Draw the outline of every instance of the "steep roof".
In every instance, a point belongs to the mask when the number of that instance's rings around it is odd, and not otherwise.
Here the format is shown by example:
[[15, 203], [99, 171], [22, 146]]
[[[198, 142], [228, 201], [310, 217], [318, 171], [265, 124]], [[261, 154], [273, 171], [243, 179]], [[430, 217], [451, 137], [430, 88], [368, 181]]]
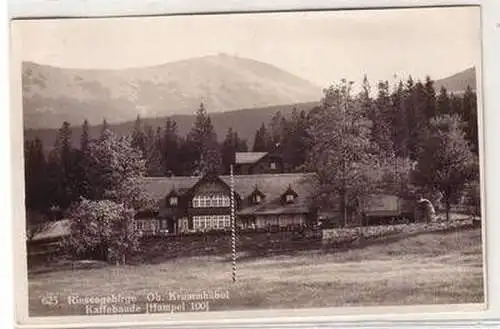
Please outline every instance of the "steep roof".
[[[239, 214], [260, 213], [265, 214], [276, 213], [289, 213], [306, 212], [317, 184], [316, 174], [312, 173], [292, 173], [288, 174], [271, 174], [249, 175], [234, 175], [234, 189], [241, 199], [246, 199], [251, 196], [256, 187], [266, 196], [262, 204], [245, 207]], [[161, 200], [175, 187], [178, 191], [183, 189], [187, 190], [196, 184], [202, 178], [198, 177], [155, 177], [155, 178], [144, 178], [144, 188], [147, 193], [156, 200]], [[298, 195], [294, 203], [286, 204], [282, 204], [281, 199], [282, 195], [287, 191], [290, 185]], [[231, 182], [231, 176], [220, 176], [220, 179], [230, 187]]]
[[[316, 174], [312, 173], [289, 173], [285, 174], [269, 174], [247, 175], [234, 175], [235, 192], [239, 194], [241, 198], [246, 198], [252, 194], [256, 187], [265, 195], [267, 200], [281, 197], [291, 185], [298, 195], [311, 195], [314, 191], [316, 180]], [[230, 185], [231, 181], [230, 176], [219, 176], [226, 184]]]
[[170, 193], [174, 188], [179, 194], [183, 194], [198, 182], [202, 177], [188, 176], [184, 176], [182, 177], [145, 177], [142, 182], [142, 186], [146, 193], [154, 200], [159, 201]]
[[363, 209], [370, 212], [385, 211], [395, 211], [399, 209], [399, 205], [401, 198], [398, 196], [394, 195], [382, 194], [377, 195], [372, 195], [366, 198]]
[[267, 152], [236, 152], [236, 158], [235, 160], [236, 164], [253, 164], [257, 162], [265, 156], [267, 155]]
[[280, 199], [274, 199], [269, 202], [265, 202], [261, 204], [257, 205], [253, 205], [249, 207], [244, 208], [237, 213], [240, 215], [269, 215], [292, 214], [307, 213], [310, 209], [310, 204], [308, 196], [302, 197], [298, 196], [294, 203], [282, 203]]

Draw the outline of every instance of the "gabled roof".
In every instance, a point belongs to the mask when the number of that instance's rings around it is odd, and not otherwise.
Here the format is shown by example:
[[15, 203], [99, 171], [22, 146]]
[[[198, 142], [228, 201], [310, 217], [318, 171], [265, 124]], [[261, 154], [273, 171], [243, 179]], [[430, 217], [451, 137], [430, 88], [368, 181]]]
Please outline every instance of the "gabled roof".
[[230, 190], [230, 186], [225, 181], [220, 178], [222, 177], [216, 174], [210, 173], [202, 177], [190, 188], [190, 192], [194, 192], [198, 187], [199, 186], [205, 183], [210, 182], [214, 183], [219, 183], [225, 187], [228, 191]]
[[236, 155], [235, 160], [236, 164], [253, 164], [257, 162], [267, 155], [269, 153], [265, 152], [236, 152]]
[[[234, 190], [241, 199], [246, 199], [253, 194], [257, 185], [259, 191], [265, 195], [265, 201], [261, 204], [245, 208], [241, 214], [245, 214], [252, 209], [257, 213], [267, 213], [306, 212], [311, 203], [311, 199], [316, 190], [317, 178], [316, 174], [312, 173], [292, 173], [288, 174], [271, 174], [249, 175], [234, 175]], [[187, 190], [195, 186], [201, 178], [199, 177], [156, 177], [152, 178], [144, 178], [144, 188], [147, 193], [159, 201], [163, 199], [172, 189], [175, 186], [178, 190], [185, 189]], [[282, 195], [287, 191], [290, 185], [297, 194], [297, 198], [293, 204], [282, 204], [281, 199]], [[231, 182], [231, 176], [219, 176], [222, 182], [230, 186]]]
[[160, 201], [162, 199], [166, 196], [175, 188], [178, 194], [182, 195], [197, 183], [200, 179], [200, 177], [190, 176], [184, 177], [144, 177], [142, 181], [142, 187], [149, 196], [156, 201]]
[[292, 188], [291, 184], [290, 184], [287, 189], [282, 195], [283, 196], [289, 195], [293, 195], [295, 197], [299, 196], [298, 195]]
[[168, 197], [177, 197], [181, 195], [182, 193], [181, 194], [175, 186], [174, 186], [170, 192], [167, 196]]
[[[280, 198], [287, 190], [290, 185], [292, 186], [296, 193], [300, 196], [310, 196], [315, 190], [315, 185], [317, 181], [315, 173], [289, 173], [285, 174], [270, 174], [248, 175], [234, 175], [235, 191], [243, 199], [251, 195], [257, 185], [260, 191], [265, 195], [267, 200], [270, 200]], [[221, 176], [219, 177], [230, 186], [231, 180], [230, 176]]]
[[[290, 173], [288, 174], [272, 174], [250, 175], [235, 176], [235, 190], [242, 199], [246, 199], [253, 194], [255, 190], [255, 186], [258, 186], [259, 191], [265, 195], [265, 199], [262, 203], [242, 208], [238, 213], [240, 215], [269, 215], [292, 214], [303, 214], [309, 212], [312, 202], [312, 197], [316, 191], [317, 177], [315, 173]], [[297, 194], [294, 203], [282, 203], [282, 197], [291, 185]], [[226, 176], [220, 177], [229, 184], [230, 182], [230, 177]]]

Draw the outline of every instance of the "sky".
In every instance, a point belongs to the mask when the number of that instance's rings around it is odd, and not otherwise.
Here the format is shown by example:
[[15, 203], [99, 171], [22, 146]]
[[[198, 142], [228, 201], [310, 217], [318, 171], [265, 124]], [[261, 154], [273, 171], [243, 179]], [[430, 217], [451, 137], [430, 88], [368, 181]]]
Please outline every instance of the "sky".
[[60, 67], [117, 69], [121, 68], [150, 66], [190, 58], [223, 53], [269, 63], [323, 87], [344, 78], [360, 83], [365, 73], [371, 81], [405, 79], [409, 74], [418, 79], [429, 75], [435, 79], [445, 77], [470, 67], [480, 65], [480, 11], [478, 7], [458, 8], [435, 8], [304, 12], [158, 17], [137, 18], [77, 19], [30, 21], [19, 21], [13, 26], [15, 42], [20, 42], [22, 59]]

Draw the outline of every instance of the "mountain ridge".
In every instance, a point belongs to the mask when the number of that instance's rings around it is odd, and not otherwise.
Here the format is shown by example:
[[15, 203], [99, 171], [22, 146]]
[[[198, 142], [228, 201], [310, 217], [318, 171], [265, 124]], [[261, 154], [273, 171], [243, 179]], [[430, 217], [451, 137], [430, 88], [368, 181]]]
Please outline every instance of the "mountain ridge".
[[[321, 103], [315, 102], [300, 103], [259, 108], [243, 109], [235, 111], [226, 112], [210, 113], [211, 119], [213, 125], [219, 141], [224, 140], [227, 130], [230, 128], [237, 132], [240, 138], [246, 140], [249, 147], [253, 145], [256, 130], [263, 124], [267, 124], [275, 113], [278, 111], [286, 118], [290, 117], [294, 109], [308, 111]], [[141, 122], [156, 129], [158, 127], [163, 127], [168, 117], [176, 122], [179, 136], [184, 138], [194, 123], [195, 119], [194, 115], [181, 115], [152, 118], [141, 117]], [[55, 141], [58, 128], [34, 129], [24, 129], [24, 139], [27, 140], [41, 139], [46, 151], [50, 150], [53, 146]], [[118, 136], [124, 136], [130, 133], [135, 124], [135, 120], [118, 123], [110, 123], [109, 126]], [[71, 124], [72, 136], [72, 145], [78, 148], [82, 129], [82, 122], [75, 124]], [[103, 125], [91, 125], [89, 128], [89, 136], [96, 139], [99, 135]]]
[[448, 92], [451, 92], [457, 94], [463, 93], [469, 85], [473, 91], [477, 91], [477, 84], [476, 69], [474, 66], [465, 69], [461, 71], [447, 77], [440, 79], [436, 80], [434, 84], [437, 92], [444, 86]]
[[133, 119], [138, 113], [144, 116], [153, 117], [177, 114], [193, 114], [202, 101], [211, 113], [248, 108], [300, 103], [318, 100], [321, 96], [321, 88], [308, 81], [272, 65], [249, 59], [225, 55], [210, 55], [142, 68], [116, 69], [111, 70], [101, 69], [76, 69], [60, 68], [49, 65], [27, 62], [23, 63], [23, 104], [25, 127], [30, 128], [56, 128], [61, 121], [79, 122], [86, 118], [93, 124], [98, 124], [104, 117], [110, 122], [122, 122]]
[[[177, 121], [179, 135], [184, 136], [194, 123], [194, 114], [200, 103], [204, 101], [203, 97], [196, 97], [180, 111], [171, 110], [171, 106], [163, 111], [150, 111], [143, 105], [144, 101], [154, 99], [160, 109], [173, 100], [178, 100], [182, 90], [166, 95], [153, 86], [161, 79], [158, 66], [151, 66], [147, 69], [141, 68], [125, 69], [138, 79], [129, 83], [123, 76], [124, 69], [102, 70], [70, 69], [26, 61], [23, 70], [23, 93], [24, 129], [25, 139], [41, 138], [45, 146], [50, 148], [54, 144], [55, 134], [63, 121], [67, 121], [71, 124], [74, 136], [79, 136], [81, 132], [81, 123], [90, 117], [91, 137], [97, 137], [100, 130], [100, 125], [105, 118], [118, 135], [124, 135], [132, 128], [136, 117], [140, 115], [144, 123], [154, 127], [163, 126], [167, 117]], [[299, 79], [295, 86], [287, 91], [295, 91], [304, 85], [314, 92], [307, 92], [307, 101], [296, 101], [285, 98], [282, 103], [264, 95], [260, 106], [251, 101], [246, 103], [250, 106], [239, 106], [233, 103], [234, 109], [223, 110], [212, 102], [204, 102], [214, 124], [219, 140], [223, 139], [229, 127], [233, 128], [251, 147], [255, 132], [262, 123], [268, 123], [274, 113], [279, 110], [286, 117], [292, 113], [293, 108], [307, 111], [319, 104], [322, 95], [321, 88], [276, 67], [250, 59], [243, 59], [246, 66], [243, 70], [252, 70], [250, 77], [244, 72], [235, 72], [234, 65], [241, 63], [240, 58], [227, 55], [210, 55], [195, 58], [202, 61], [195, 65], [204, 65], [208, 62], [216, 62], [208, 65], [212, 71], [230, 71], [233, 78], [240, 84], [239, 92], [257, 97], [258, 88], [252, 92], [245, 84], [260, 80], [254, 77], [260, 75], [273, 80], [266, 85], [268, 93], [276, 93], [275, 85], [287, 84], [289, 76]], [[476, 73], [473, 67], [444, 78], [436, 80], [434, 84], [437, 92], [444, 85], [449, 92], [460, 94], [469, 85], [476, 90]], [[203, 74], [203, 70], [191, 75], [186, 69], [193, 66], [193, 58], [172, 63], [180, 63], [181, 71], [193, 76], [187, 79], [197, 81]], [[238, 97], [237, 92], [228, 92], [222, 88], [223, 96], [219, 96], [219, 102], [224, 104], [224, 99]], [[104, 73], [104, 82], [85, 77], [96, 72]], [[115, 82], [118, 80], [126, 83], [107, 89], [104, 85]], [[146, 96], [141, 95], [141, 84], [146, 84]], [[44, 91], [54, 89], [50, 95], [40, 95], [39, 91]], [[228, 58], [236, 62], [228, 63], [220, 60]], [[72, 90], [72, 84], [78, 84], [81, 88]], [[77, 146], [79, 138], [73, 138], [73, 143]], [[215, 77], [220, 78], [226, 75], [223, 74]], [[169, 62], [163, 65], [169, 68]], [[225, 82], [214, 82], [222, 85]]]

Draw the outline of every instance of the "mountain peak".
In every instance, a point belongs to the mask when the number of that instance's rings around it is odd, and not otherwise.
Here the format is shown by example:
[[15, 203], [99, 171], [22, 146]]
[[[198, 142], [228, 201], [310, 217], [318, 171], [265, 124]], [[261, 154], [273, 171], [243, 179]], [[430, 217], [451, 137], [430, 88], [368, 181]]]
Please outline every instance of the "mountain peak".
[[86, 119], [92, 124], [99, 124], [104, 115], [110, 123], [133, 120], [140, 111], [144, 117], [169, 116], [175, 114], [193, 114], [202, 100], [210, 113], [222, 112], [244, 108], [254, 108], [317, 101], [322, 97], [321, 88], [303, 79], [272, 65], [254, 60], [223, 53], [211, 55], [143, 68], [93, 70], [60, 68], [28, 62], [23, 63], [23, 106], [26, 128], [54, 128], [65, 120], [75, 125]]

